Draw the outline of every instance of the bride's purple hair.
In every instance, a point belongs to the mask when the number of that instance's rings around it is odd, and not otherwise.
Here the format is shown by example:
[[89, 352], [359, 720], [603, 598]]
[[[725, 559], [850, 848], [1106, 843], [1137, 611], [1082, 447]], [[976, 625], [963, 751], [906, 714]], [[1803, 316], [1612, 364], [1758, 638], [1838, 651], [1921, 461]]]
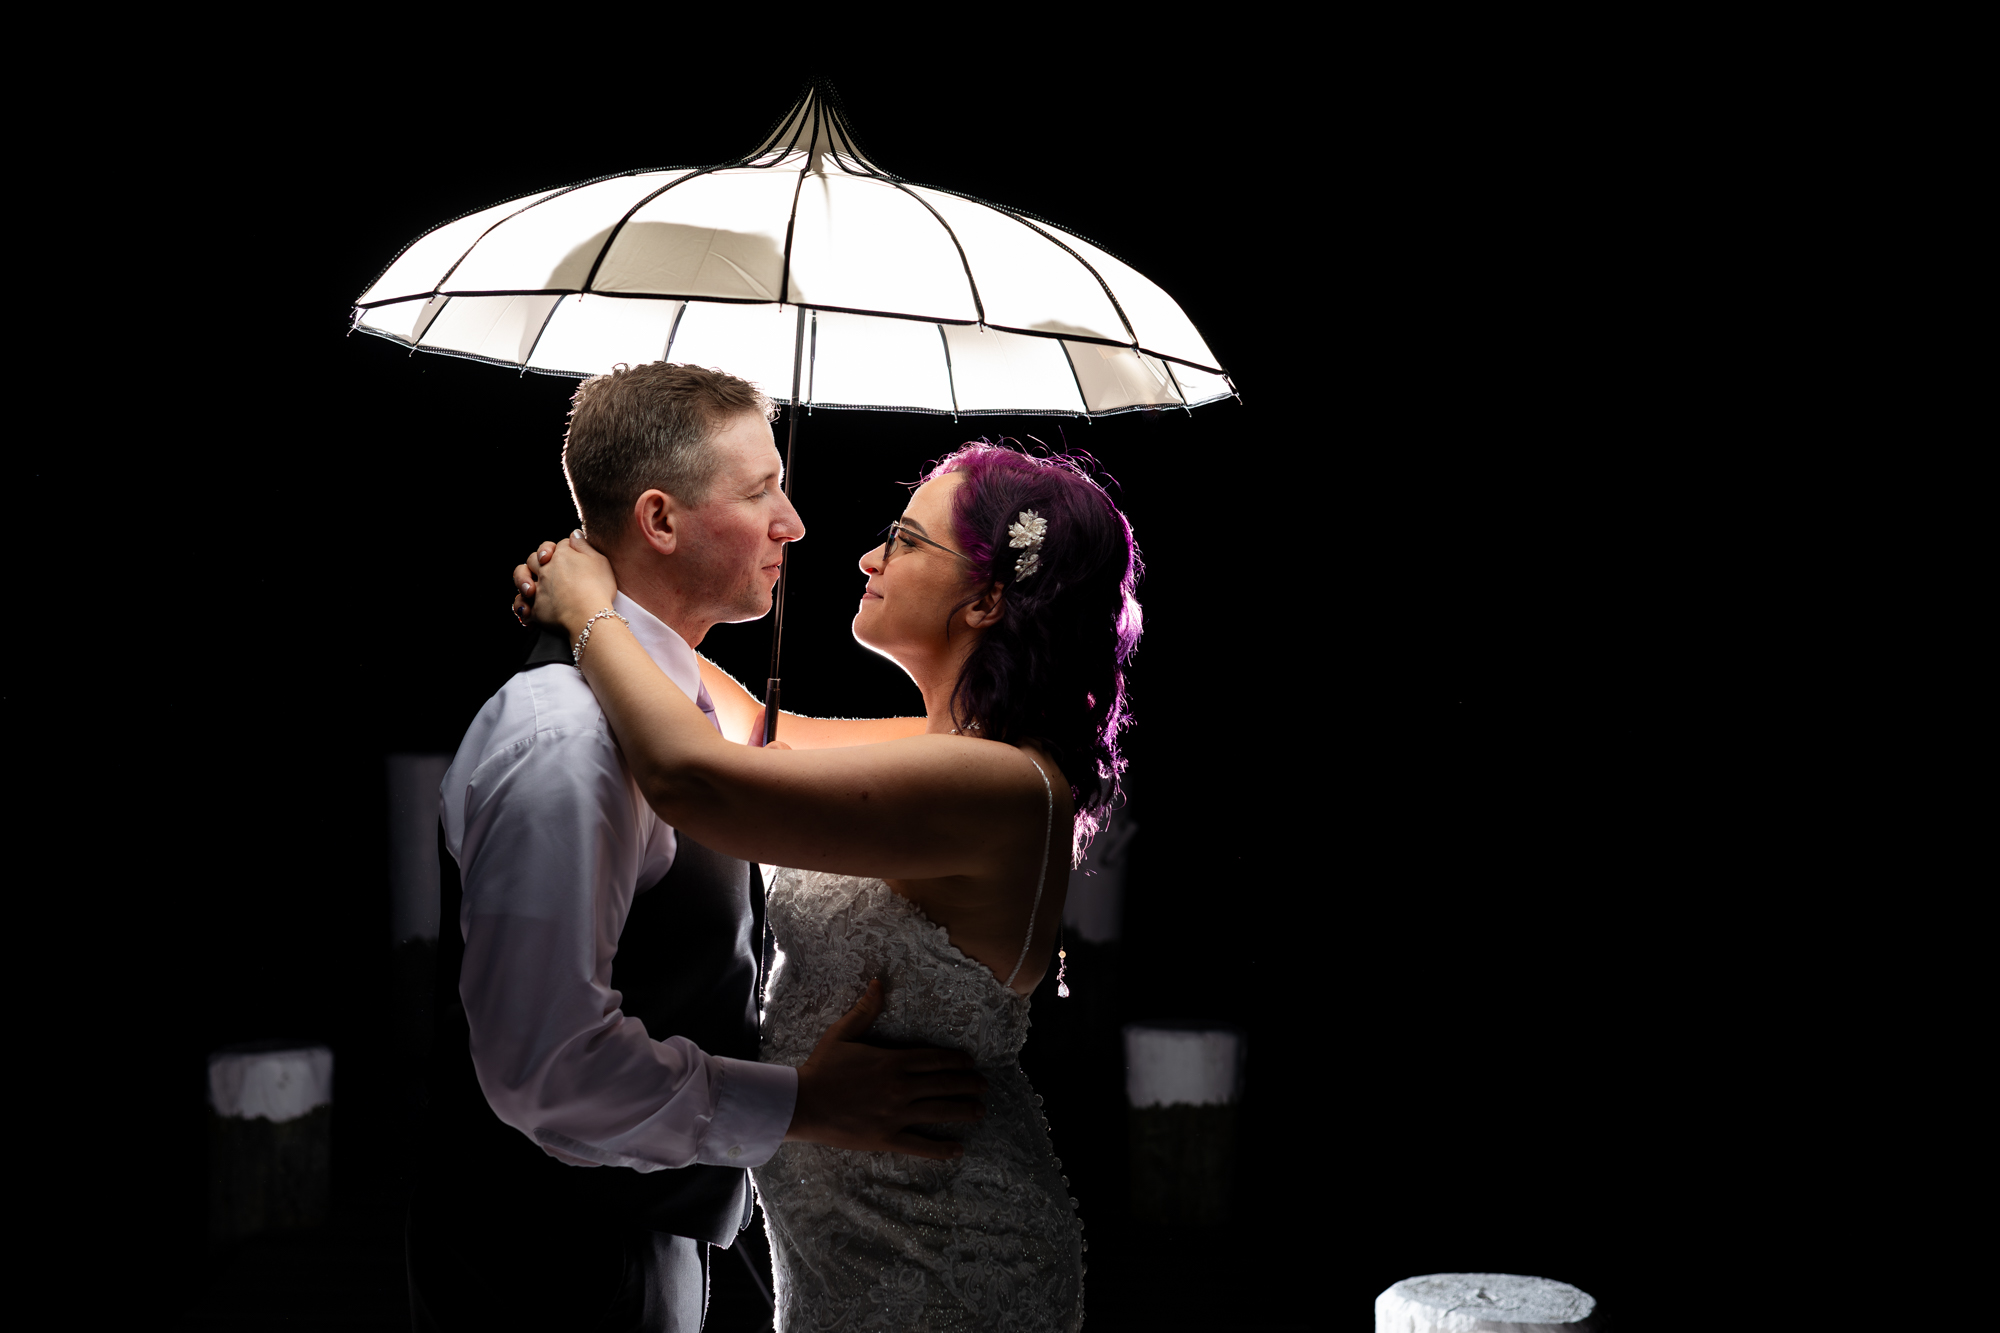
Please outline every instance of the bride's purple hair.
[[[972, 561], [974, 585], [1005, 584], [1002, 619], [988, 628], [965, 664], [951, 699], [953, 720], [959, 726], [978, 721], [984, 737], [1004, 741], [1035, 740], [1048, 747], [1071, 780], [1075, 819], [1073, 856], [1078, 858], [1114, 806], [1127, 762], [1119, 750], [1119, 734], [1130, 724], [1126, 672], [1142, 631], [1142, 612], [1134, 591], [1144, 569], [1130, 524], [1105, 490], [1088, 473], [1088, 457], [1034, 457], [1006, 444], [968, 443], [932, 466], [924, 481], [955, 471], [965, 477], [954, 498], [953, 521], [961, 552]], [[1038, 567], [1025, 580], [1014, 577], [1021, 550], [1010, 546], [1008, 529], [1028, 510], [1047, 522]]]

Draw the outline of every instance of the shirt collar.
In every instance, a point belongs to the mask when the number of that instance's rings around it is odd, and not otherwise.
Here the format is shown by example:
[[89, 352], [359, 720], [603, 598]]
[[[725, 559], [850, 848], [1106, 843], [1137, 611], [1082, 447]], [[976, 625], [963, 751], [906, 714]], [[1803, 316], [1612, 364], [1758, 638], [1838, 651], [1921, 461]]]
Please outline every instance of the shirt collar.
[[666, 676], [692, 700], [697, 699], [701, 684], [699, 665], [694, 651], [679, 634], [621, 591], [614, 596], [612, 609], [627, 619], [637, 641]]

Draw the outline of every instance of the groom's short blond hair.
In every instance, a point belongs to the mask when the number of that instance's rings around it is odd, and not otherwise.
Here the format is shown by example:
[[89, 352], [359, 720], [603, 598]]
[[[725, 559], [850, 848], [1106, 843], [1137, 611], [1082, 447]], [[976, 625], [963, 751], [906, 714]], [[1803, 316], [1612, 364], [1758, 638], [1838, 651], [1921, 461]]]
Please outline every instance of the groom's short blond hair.
[[714, 435], [740, 414], [754, 412], [767, 421], [775, 412], [771, 399], [753, 384], [716, 369], [656, 361], [638, 366], [617, 365], [610, 373], [583, 380], [575, 395], [562, 458], [575, 505], [587, 531], [601, 544], [615, 542], [630, 521], [633, 504], [646, 490], [658, 488], [689, 507], [704, 503], [720, 463], [709, 444]]

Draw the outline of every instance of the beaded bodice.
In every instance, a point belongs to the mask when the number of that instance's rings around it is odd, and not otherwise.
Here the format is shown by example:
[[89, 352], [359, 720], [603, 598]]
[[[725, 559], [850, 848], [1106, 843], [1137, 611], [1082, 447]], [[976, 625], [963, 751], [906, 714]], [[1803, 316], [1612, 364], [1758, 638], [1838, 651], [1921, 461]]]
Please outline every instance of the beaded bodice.
[[952, 946], [947, 931], [881, 881], [786, 869], [778, 872], [770, 892], [772, 928], [781, 951], [770, 981], [762, 1040], [763, 1060], [798, 1065], [808, 1057], [823, 1030], [855, 1004], [869, 979], [879, 976], [884, 982], [885, 1005], [868, 1038], [886, 1045], [937, 1044], [965, 1051], [981, 1066], [1016, 1060], [1029, 1028], [1029, 1002], [1006, 989], [990, 969]]
[[984, 1120], [923, 1130], [964, 1142], [967, 1152], [954, 1163], [790, 1142], [754, 1173], [772, 1234], [780, 1331], [1006, 1329], [1016, 1333], [1075, 1330], [1082, 1320], [1081, 1230], [1036, 1097], [1017, 1061], [1029, 1027], [1029, 1006], [986, 967], [950, 944], [947, 931], [879, 880], [781, 869], [768, 892], [768, 914], [781, 954], [770, 980], [764, 1013], [762, 1058], [769, 1063], [803, 1064], [826, 1027], [848, 1011], [874, 976], [884, 982], [885, 1004], [867, 1039], [890, 1045], [937, 1045], [969, 1052], [989, 1082]]

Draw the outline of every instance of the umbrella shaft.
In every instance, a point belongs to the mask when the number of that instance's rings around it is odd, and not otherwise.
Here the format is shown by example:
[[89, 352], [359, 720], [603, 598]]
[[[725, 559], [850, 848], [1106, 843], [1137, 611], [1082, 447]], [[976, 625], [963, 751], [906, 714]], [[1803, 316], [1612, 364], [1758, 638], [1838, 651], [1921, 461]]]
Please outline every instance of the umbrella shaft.
[[779, 669], [784, 603], [789, 560], [789, 542], [781, 551], [781, 570], [774, 594], [774, 629], [770, 668], [764, 700], [764, 711], [762, 744], [768, 744], [775, 739], [779, 709], [780, 688]]
[[[775, 738], [779, 711], [780, 682], [779, 677], [784, 609], [790, 546], [789, 541], [781, 550], [780, 576], [774, 591], [774, 625], [771, 655], [764, 704], [763, 743], [768, 744]], [[793, 458], [801, 412], [801, 384], [808, 312], [802, 305], [798, 308], [795, 337], [794, 368], [782, 489], [787, 498], [791, 498], [793, 483]]]

